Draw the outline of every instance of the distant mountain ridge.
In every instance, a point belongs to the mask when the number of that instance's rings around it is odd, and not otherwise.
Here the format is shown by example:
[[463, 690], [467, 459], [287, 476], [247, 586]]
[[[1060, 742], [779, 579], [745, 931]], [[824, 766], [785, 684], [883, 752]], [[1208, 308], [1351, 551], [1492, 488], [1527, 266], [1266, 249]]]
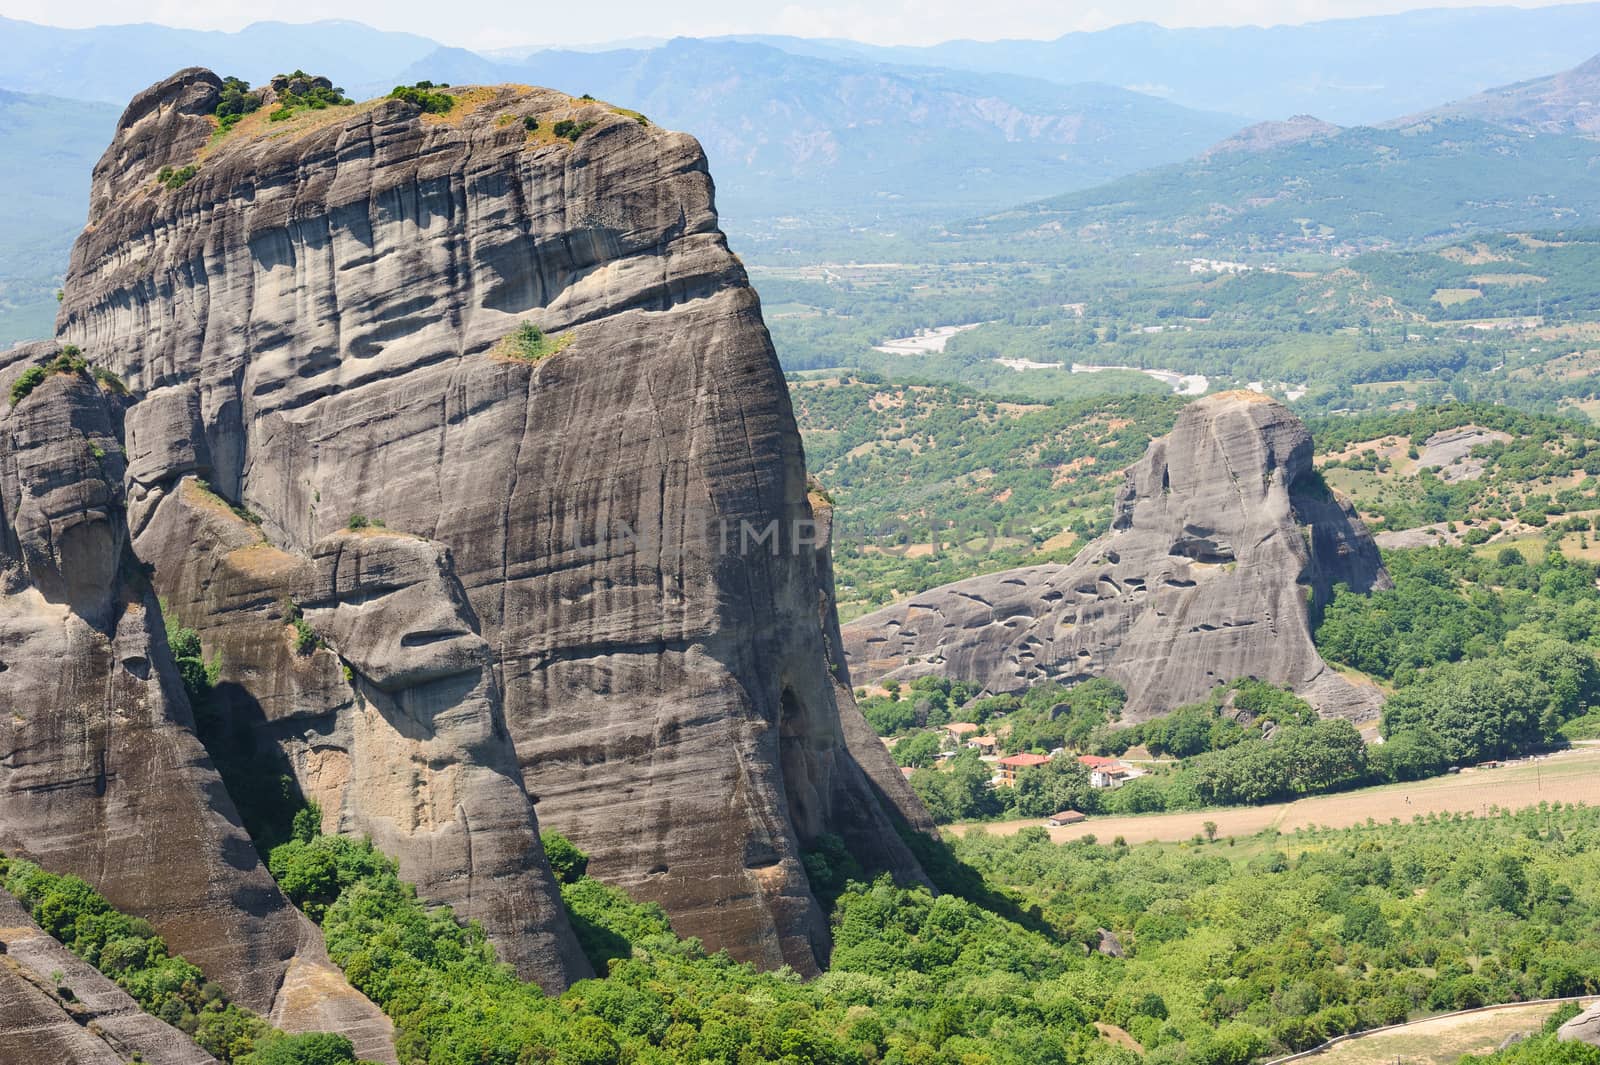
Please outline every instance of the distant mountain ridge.
[[1203, 249], [1276, 254], [1295, 252], [1343, 253], [1450, 238], [1477, 230], [1562, 227], [1593, 224], [1600, 215], [1600, 144], [1586, 138], [1514, 131], [1468, 118], [1426, 122], [1400, 129], [1358, 127], [1253, 150], [1216, 151], [1187, 162], [1160, 168], [991, 216], [962, 231], [969, 234], [1034, 239], [1077, 237], [1099, 242], [1138, 241]]
[[1600, 3], [1579, 3], [1536, 8], [1490, 7], [1416, 10], [1397, 14], [1325, 20], [1297, 25], [1167, 28], [1147, 22], [1125, 24], [1098, 31], [1071, 33], [1054, 40], [951, 41], [925, 47], [881, 47], [846, 41], [824, 41], [777, 37], [745, 37], [808, 54], [847, 54], [891, 62], [983, 71], [1003, 71], [1064, 82], [1101, 81], [1155, 94], [1201, 109], [1238, 113], [1265, 120], [1305, 112], [1342, 125], [1371, 124], [1476, 92], [1486, 86], [1520, 81], [1572, 66], [1600, 50]]
[[494, 62], [462, 49], [440, 49], [407, 68], [396, 80], [533, 83], [625, 103], [664, 125], [693, 133], [707, 149], [726, 213], [733, 222], [819, 211], [848, 222], [910, 213], [938, 217], [1074, 186], [1086, 187], [1118, 174], [1187, 157], [1239, 126], [1238, 117], [1203, 113], [1105, 84], [1061, 85], [1036, 79], [802, 56], [759, 44], [677, 39], [658, 49], [605, 52], [544, 51], [513, 62]]
[[1259, 152], [1320, 137], [1332, 137], [1343, 131], [1341, 127], [1309, 115], [1296, 115], [1286, 120], [1261, 122], [1248, 127], [1207, 149], [1202, 157], [1210, 157], [1231, 152]]
[[235, 33], [172, 28], [148, 23], [71, 30], [0, 17], [0, 88], [124, 105], [131, 95], [187, 66], [209, 66], [260, 84], [273, 74], [297, 67], [329, 74], [351, 93], [364, 95], [393, 85], [394, 73], [440, 46], [435, 41], [417, 35], [380, 31], [354, 21], [330, 20], [301, 24], [267, 21], [254, 23]]
[[67, 266], [66, 250], [86, 219], [91, 169], [115, 127], [118, 109], [112, 105], [0, 90], [0, 187], [6, 191], [0, 198], [0, 349], [9, 345], [4, 338], [50, 335], [57, 307], [54, 295]]
[[1378, 126], [1340, 127], [1309, 115], [1246, 127], [1191, 160], [1028, 205], [980, 221], [972, 231], [1035, 237], [1075, 233], [1097, 240], [1144, 239], [1238, 252], [1355, 251], [1448, 238], [1479, 229], [1556, 228], [1595, 224], [1600, 209], [1600, 55], [1568, 71], [1494, 89]]

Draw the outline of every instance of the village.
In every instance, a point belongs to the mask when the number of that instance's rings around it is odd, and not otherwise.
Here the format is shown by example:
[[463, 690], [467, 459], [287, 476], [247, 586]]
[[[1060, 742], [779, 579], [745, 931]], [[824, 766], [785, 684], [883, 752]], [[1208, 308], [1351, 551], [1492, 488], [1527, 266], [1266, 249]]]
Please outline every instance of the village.
[[[940, 738], [940, 749], [935, 759], [941, 763], [954, 759], [962, 750], [976, 750], [981, 761], [994, 770], [988, 784], [992, 788], [1014, 788], [1022, 771], [1047, 766], [1061, 758], [1073, 758], [1088, 770], [1089, 785], [1094, 789], [1112, 791], [1146, 774], [1147, 770], [1120, 758], [1084, 754], [1075, 755], [1060, 746], [1045, 754], [1026, 752], [1001, 756], [1002, 735], [1006, 728], [1001, 714], [1001, 722], [993, 730], [972, 722], [950, 722], [935, 729]], [[1051, 814], [1043, 823], [1048, 827], [1054, 828], [1077, 824], [1087, 820], [1089, 814], [1073, 809], [1064, 809]], [[902, 767], [902, 774], [909, 780], [915, 771], [912, 767]]]

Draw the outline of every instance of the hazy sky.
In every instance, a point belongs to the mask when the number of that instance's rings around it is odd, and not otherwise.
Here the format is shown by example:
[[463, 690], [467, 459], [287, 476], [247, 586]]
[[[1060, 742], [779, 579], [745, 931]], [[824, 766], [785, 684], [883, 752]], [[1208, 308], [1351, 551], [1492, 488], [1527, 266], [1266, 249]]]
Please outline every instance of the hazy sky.
[[[925, 44], [953, 38], [1048, 37], [1142, 19], [1173, 26], [1297, 23], [1322, 19], [1396, 12], [1413, 8], [1482, 6], [1484, 0], [1111, 0], [819, 0], [798, 3], [775, 0], [625, 0], [583, 4], [493, 0], [440, 3], [436, 0], [341, 0], [337, 15], [381, 28], [416, 32], [447, 43], [479, 48], [599, 42], [646, 36], [705, 36], [730, 33], [779, 33], [815, 37], [844, 37], [884, 44]], [[0, 0], [0, 15], [53, 25], [82, 26], [143, 21], [203, 29], [236, 29], [263, 17], [306, 22], [318, 17], [315, 6], [297, 8], [293, 15], [280, 15], [255, 0], [86, 0]], [[1548, 6], [1540, 0], [1508, 0], [1517, 7]]]

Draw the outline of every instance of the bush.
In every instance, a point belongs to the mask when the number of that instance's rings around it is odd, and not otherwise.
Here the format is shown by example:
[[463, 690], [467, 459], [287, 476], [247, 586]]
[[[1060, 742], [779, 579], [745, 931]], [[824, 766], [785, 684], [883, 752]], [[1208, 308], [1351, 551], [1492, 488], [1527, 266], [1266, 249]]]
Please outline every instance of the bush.
[[397, 86], [388, 94], [390, 98], [400, 100], [418, 107], [423, 113], [444, 114], [453, 109], [457, 102], [457, 97], [446, 93], [431, 91], [434, 87], [432, 82], [424, 81], [411, 86]]
[[190, 164], [176, 170], [170, 166], [164, 166], [158, 171], [157, 182], [170, 190], [179, 189], [197, 174], [199, 169], [197, 165]]
[[272, 85], [277, 94], [278, 107], [268, 117], [274, 122], [285, 120], [302, 110], [321, 110], [333, 106], [347, 106], [355, 102], [344, 95], [342, 89], [335, 87], [326, 78], [310, 75], [298, 69], [292, 74], [275, 76], [272, 80]]
[[52, 374], [59, 373], [74, 374], [84, 372], [88, 367], [78, 347], [69, 344], [63, 346], [55, 358], [43, 366], [33, 366], [24, 371], [13, 384], [10, 393], [10, 405], [14, 407], [31, 393]]
[[547, 858], [555, 875], [560, 882], [570, 884], [585, 876], [590, 857], [564, 836], [554, 831], [541, 832], [541, 841]]
[[564, 119], [556, 122], [552, 128], [553, 133], [560, 138], [565, 138], [574, 143], [587, 131], [597, 125], [597, 121], [586, 121], [580, 122]]
[[263, 104], [260, 96], [251, 92], [249, 83], [236, 77], [229, 76], [224, 79], [218, 103], [212, 114], [219, 119], [219, 129], [224, 132], [230, 130], [245, 116], [258, 110]]
[[552, 339], [533, 323], [523, 322], [496, 346], [495, 353], [522, 361], [537, 362], [566, 348], [571, 341], [571, 333]]
[[48, 377], [48, 372], [44, 367], [34, 366], [23, 372], [13, 384], [10, 394], [10, 405], [14, 407]]
[[292, 1035], [280, 1034], [258, 1041], [254, 1051], [238, 1059], [238, 1065], [345, 1065], [356, 1061], [353, 1044], [347, 1037], [328, 1032], [317, 1032]]
[[307, 655], [322, 644], [322, 640], [309, 623], [302, 617], [295, 617], [292, 622], [295, 633], [295, 640], [294, 644], [296, 652], [302, 655]]

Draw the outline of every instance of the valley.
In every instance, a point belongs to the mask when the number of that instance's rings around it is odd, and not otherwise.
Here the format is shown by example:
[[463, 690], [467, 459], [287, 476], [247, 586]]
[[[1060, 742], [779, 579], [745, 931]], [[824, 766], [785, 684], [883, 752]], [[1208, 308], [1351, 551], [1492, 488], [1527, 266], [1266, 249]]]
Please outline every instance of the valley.
[[380, 30], [355, 22], [60, 28], [0, 17], [0, 483], [0, 1065], [1264, 1065], [1351, 1036], [1313, 1061], [1600, 1065], [1600, 737], [1600, 4], [1396, 11], [1278, 26], [1125, 24], [1036, 39], [969, 39], [926, 45], [787, 35], [745, 11], [742, 31], [654, 37], [662, 13], [597, 9], [573, 38], [569, 11], [506, 14], [525, 43], [468, 3], [445, 40], [394, 8]]

